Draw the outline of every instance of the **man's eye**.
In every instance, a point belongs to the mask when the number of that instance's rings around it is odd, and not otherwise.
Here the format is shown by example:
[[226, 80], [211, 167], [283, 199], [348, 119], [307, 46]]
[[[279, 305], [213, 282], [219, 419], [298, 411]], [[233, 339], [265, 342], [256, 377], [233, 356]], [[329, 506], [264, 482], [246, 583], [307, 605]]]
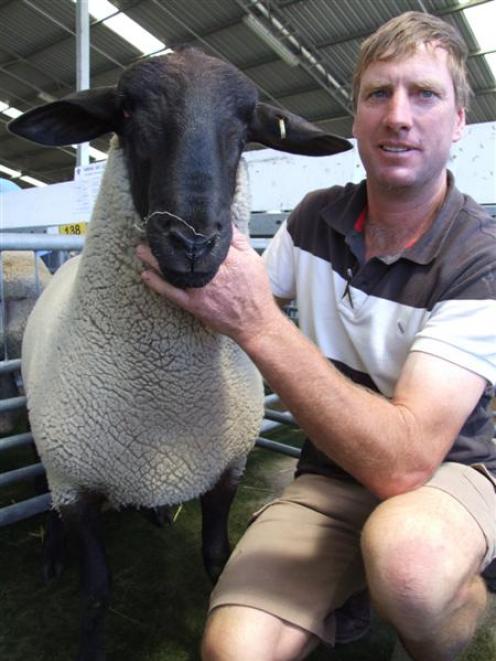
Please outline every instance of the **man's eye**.
[[437, 96], [435, 92], [431, 90], [426, 89], [424, 90], [420, 90], [419, 93], [422, 98], [429, 99], [433, 98], [436, 96]]
[[382, 89], [377, 89], [379, 90], [373, 90], [369, 95], [370, 98], [376, 98], [380, 99], [382, 98], [386, 98], [387, 94], [387, 91]]

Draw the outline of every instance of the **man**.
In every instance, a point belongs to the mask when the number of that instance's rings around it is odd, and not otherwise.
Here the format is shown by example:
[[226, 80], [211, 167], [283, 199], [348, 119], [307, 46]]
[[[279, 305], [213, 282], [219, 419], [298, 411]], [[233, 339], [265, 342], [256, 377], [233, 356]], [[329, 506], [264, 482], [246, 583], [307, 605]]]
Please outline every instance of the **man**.
[[[411, 657], [419, 661], [443, 661], [455, 658], [471, 639], [486, 606], [486, 590], [479, 573], [496, 556], [496, 453], [488, 405], [496, 374], [494, 330], [496, 315], [496, 235], [488, 216], [472, 200], [457, 191], [446, 169], [450, 146], [462, 136], [468, 92], [464, 64], [466, 51], [460, 36], [447, 24], [431, 15], [409, 12], [390, 21], [363, 44], [355, 78], [356, 113], [353, 130], [367, 174], [366, 182], [314, 192], [306, 197], [274, 238], [262, 262], [243, 237], [235, 234], [228, 258], [213, 281], [200, 290], [177, 291], [149, 269], [142, 276], [150, 286], [241, 344], [308, 436], [295, 479], [280, 497], [257, 514], [232, 556], [212, 596], [202, 653], [205, 659], [249, 661], [302, 659], [321, 640], [331, 644], [352, 637], [365, 586], [378, 612], [395, 627]], [[281, 301], [297, 298], [301, 332], [279, 310], [270, 291]], [[149, 251], [141, 248], [137, 254], [154, 267]]]

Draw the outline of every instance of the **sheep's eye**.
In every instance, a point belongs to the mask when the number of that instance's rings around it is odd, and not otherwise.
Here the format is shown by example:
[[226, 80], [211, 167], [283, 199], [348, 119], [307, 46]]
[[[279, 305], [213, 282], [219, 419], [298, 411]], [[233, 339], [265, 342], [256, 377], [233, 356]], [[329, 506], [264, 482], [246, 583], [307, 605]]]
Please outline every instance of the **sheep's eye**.
[[121, 110], [122, 116], [124, 119], [128, 119], [132, 117], [133, 113], [133, 110], [131, 102], [127, 99], [121, 103]]

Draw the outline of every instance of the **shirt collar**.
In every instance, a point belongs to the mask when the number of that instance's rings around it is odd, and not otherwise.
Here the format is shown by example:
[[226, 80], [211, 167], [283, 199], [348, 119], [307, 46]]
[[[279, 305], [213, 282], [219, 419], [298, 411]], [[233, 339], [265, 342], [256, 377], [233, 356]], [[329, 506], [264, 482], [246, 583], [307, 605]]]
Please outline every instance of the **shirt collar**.
[[[447, 170], [447, 192], [443, 203], [428, 231], [415, 243], [397, 255], [383, 259], [388, 263], [400, 258], [404, 258], [420, 264], [429, 264], [438, 254], [452, 223], [464, 204], [464, 197], [455, 186], [453, 174]], [[356, 239], [363, 231], [367, 202], [366, 181], [364, 180], [358, 184], [344, 187], [341, 194], [322, 209], [321, 214], [324, 221], [332, 228], [345, 236], [347, 244], [356, 243]]]

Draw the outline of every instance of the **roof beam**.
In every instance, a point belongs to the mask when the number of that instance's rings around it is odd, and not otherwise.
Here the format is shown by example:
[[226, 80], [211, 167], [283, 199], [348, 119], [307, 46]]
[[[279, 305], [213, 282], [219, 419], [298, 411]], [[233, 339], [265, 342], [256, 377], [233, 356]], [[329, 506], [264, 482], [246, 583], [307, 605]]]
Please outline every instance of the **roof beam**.
[[299, 66], [319, 84], [347, 113], [352, 114], [351, 100], [345, 85], [335, 78], [319, 59], [318, 50], [311, 44], [305, 42], [296, 32], [276, 6], [270, 4], [270, 0], [263, 3], [258, 0], [234, 0], [247, 15], [251, 15], [265, 23], [268, 30], [286, 47], [290, 44], [290, 48], [299, 59]]
[[[204, 36], [199, 34], [191, 28], [158, 0], [151, 0], [158, 9], [169, 17], [182, 27], [197, 40], [203, 44], [210, 52], [224, 59], [223, 54], [209, 43]], [[280, 102], [268, 90], [257, 84], [257, 87], [267, 99], [271, 100], [276, 105], [281, 107]], [[212, 30], [207, 35], [212, 34]], [[173, 43], [170, 47], [174, 47]]]
[[[68, 27], [43, 10], [39, 5], [39, 3], [35, 3], [30, 0], [23, 0], [31, 9], [39, 14], [59, 27], [75, 39], [76, 37], [76, 33]], [[105, 58], [112, 62], [121, 69], [125, 69], [125, 66], [107, 53], [102, 49], [94, 45], [91, 45], [91, 49], [97, 52]], [[100, 22], [92, 22], [89, 29], [95, 25]], [[60, 43], [67, 40], [66, 39], [62, 39], [55, 43]], [[53, 42], [50, 46], [53, 46]]]

